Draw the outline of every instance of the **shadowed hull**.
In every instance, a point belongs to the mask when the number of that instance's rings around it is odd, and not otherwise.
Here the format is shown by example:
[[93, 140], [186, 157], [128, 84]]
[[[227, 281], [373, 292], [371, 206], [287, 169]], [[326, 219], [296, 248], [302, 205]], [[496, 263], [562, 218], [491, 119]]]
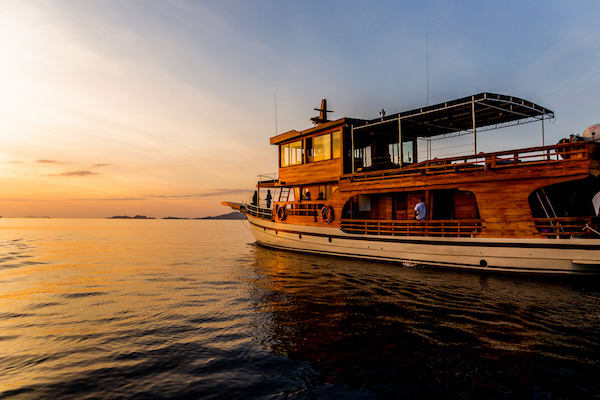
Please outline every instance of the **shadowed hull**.
[[349, 235], [337, 228], [314, 227], [274, 222], [248, 215], [246, 222], [258, 243], [271, 248], [361, 259], [391, 262], [425, 264], [460, 269], [502, 272], [554, 275], [600, 275], [600, 239], [499, 239], [410, 237], [362, 235]]

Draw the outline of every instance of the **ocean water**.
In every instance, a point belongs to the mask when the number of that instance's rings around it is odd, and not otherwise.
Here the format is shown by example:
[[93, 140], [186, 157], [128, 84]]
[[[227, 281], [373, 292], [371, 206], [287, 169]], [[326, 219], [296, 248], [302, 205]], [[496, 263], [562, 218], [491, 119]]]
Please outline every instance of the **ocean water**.
[[108, 398], [203, 398], [332, 399], [355, 398], [600, 399], [600, 283], [585, 281], [544, 280], [364, 262], [276, 251], [258, 247], [240, 221], [57, 219], [0, 219], [0, 398]]

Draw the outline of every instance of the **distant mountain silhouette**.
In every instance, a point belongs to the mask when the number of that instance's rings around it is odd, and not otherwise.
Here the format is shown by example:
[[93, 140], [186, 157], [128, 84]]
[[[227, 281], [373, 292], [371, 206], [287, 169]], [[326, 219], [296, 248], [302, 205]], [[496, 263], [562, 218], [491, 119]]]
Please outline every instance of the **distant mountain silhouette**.
[[216, 216], [211, 216], [199, 218], [195, 218], [197, 219], [204, 220], [210, 219], [208, 220], [242, 220], [247, 219], [245, 215], [237, 211], [236, 211], [225, 214]]
[[131, 216], [121, 215], [123, 216], [118, 216], [106, 217], [109, 219], [155, 219], [154, 217], [150, 217], [143, 215], [136, 215], [132, 217]]

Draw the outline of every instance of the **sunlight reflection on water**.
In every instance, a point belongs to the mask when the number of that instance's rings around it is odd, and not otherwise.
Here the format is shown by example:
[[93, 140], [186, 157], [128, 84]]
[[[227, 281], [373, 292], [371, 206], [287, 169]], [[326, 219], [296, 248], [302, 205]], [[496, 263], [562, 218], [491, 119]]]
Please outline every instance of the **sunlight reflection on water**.
[[144, 221], [77, 219], [26, 220], [1, 219], [0, 232], [0, 398], [80, 397], [240, 397], [325, 398], [391, 396], [417, 399], [429, 395], [448, 398], [509, 397], [592, 398], [600, 393], [597, 378], [600, 374], [600, 294], [596, 285], [573, 284], [352, 261], [274, 251], [258, 247], [239, 221]]

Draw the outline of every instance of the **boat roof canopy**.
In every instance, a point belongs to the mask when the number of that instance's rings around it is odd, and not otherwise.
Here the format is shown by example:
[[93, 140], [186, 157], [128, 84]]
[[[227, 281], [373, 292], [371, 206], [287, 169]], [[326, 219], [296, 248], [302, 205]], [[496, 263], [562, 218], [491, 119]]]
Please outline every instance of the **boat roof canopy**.
[[279, 134], [275, 136], [270, 138], [270, 144], [280, 144], [280, 143], [292, 140], [296, 140], [304, 136], [320, 131], [328, 129], [337, 127], [353, 121], [358, 121], [347, 118], [341, 118], [336, 120], [324, 122], [310, 128], [301, 131], [293, 130]]
[[352, 124], [354, 131], [394, 123], [398, 124], [401, 120], [403, 129], [408, 123], [410, 136], [415, 137], [428, 137], [469, 132], [474, 128], [479, 131], [494, 129], [546, 119], [554, 118], [554, 112], [527, 100], [512, 96], [484, 92], [478, 94], [391, 115], [367, 121], [354, 120]]

